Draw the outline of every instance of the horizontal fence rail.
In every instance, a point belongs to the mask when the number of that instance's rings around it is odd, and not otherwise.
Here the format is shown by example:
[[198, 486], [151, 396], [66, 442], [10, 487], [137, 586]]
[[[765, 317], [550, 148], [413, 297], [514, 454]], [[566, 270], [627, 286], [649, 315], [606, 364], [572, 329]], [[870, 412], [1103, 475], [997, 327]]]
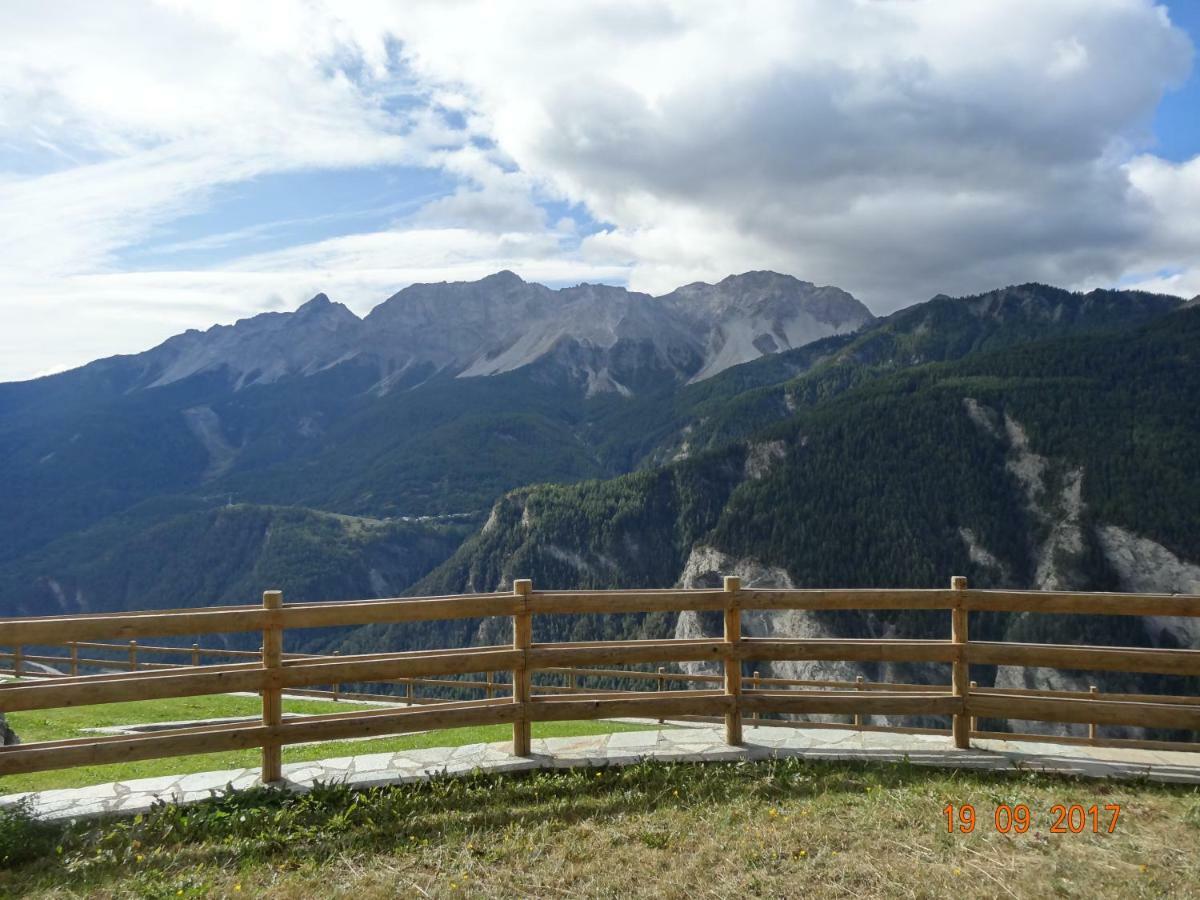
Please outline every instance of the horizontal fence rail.
[[[529, 755], [533, 722], [626, 717], [724, 721], [727, 743], [741, 745], [743, 723], [846, 728], [846, 722], [780, 720], [777, 716], [846, 716], [855, 728], [948, 734], [958, 748], [968, 748], [971, 736], [1016, 738], [1030, 735], [979, 730], [979, 719], [1086, 724], [1088, 738], [1036, 735], [1038, 740], [1100, 744], [1099, 725], [1200, 732], [1200, 697], [979, 687], [969, 679], [971, 666], [1006, 666], [1200, 676], [1200, 650], [970, 641], [969, 612], [1018, 612], [1082, 615], [1200, 616], [1200, 596], [972, 590], [957, 576], [948, 590], [746, 590], [730, 575], [720, 590], [535, 591], [529, 580], [516, 580], [511, 594], [482, 594], [425, 598], [286, 604], [280, 591], [265, 591], [262, 605], [0, 620], [0, 662], [12, 679], [0, 685], [0, 711], [9, 712], [243, 692], [262, 696], [262, 721], [222, 722], [143, 733], [31, 743], [0, 748], [0, 775], [229, 750], [261, 748], [263, 781], [281, 779], [283, 746], [331, 740], [358, 739], [469, 725], [512, 725], [514, 754]], [[351, 655], [283, 653], [284, 630], [501, 616], [512, 618], [513, 641], [506, 645]], [[948, 640], [743, 638], [741, 612], [745, 610], [942, 610], [951, 614]], [[725, 627], [721, 638], [550, 643], [532, 641], [534, 615], [652, 612], [721, 611]], [[744, 666], [779, 661], [840, 661], [882, 663], [938, 663], [950, 666], [950, 684], [789, 679], [746, 674]], [[286, 716], [281, 702], [288, 695], [384, 701], [385, 707], [320, 715]], [[260, 631], [260, 651], [144, 643], [143, 638], [173, 638]], [[871, 724], [870, 717], [949, 717], [951, 729]], [[346, 692], [346, 684], [399, 684], [401, 695]], [[418, 688], [482, 694], [468, 701], [418, 695]], [[1114, 746], [1175, 747], [1190, 745], [1153, 740], [1107, 739]], [[651, 690], [607, 689], [596, 682], [649, 683]], [[663, 664], [707, 664], [707, 671], [667, 671]], [[67, 648], [62, 654], [27, 652], [27, 648]], [[656, 672], [614, 667], [660, 664]]]

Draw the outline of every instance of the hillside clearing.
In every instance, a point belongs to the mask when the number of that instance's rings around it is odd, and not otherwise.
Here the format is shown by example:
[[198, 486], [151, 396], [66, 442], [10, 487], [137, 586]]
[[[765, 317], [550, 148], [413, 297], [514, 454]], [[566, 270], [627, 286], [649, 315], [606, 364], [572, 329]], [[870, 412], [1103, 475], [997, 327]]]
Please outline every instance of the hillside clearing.
[[[1087, 781], [1035, 775], [1002, 775], [919, 769], [905, 764], [809, 762], [791, 759], [750, 764], [708, 765], [647, 763], [621, 768], [460, 777], [356, 792], [335, 785], [299, 797], [261, 789], [182, 809], [170, 805], [138, 818], [62, 828], [31, 823], [9, 812], [0, 819], [1, 891], [11, 896], [61, 896], [470, 897], [583, 895], [620, 897], [849, 896], [993, 896], [1140, 897], [1186, 895], [1200, 882], [1200, 789], [1190, 787]], [[1122, 807], [1114, 832], [1052, 834], [1051, 808], [1058, 803]], [[1027, 833], [998, 834], [991, 812], [1001, 804], [1026, 804], [1034, 815]], [[947, 833], [945, 804], [973, 804], [979, 817], [973, 834]]]

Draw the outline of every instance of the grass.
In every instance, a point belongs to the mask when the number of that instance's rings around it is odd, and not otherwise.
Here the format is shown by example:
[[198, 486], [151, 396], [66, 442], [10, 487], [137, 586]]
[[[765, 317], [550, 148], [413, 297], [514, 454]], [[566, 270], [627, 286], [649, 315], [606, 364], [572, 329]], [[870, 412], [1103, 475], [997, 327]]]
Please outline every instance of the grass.
[[[258, 715], [262, 711], [257, 697], [230, 695], [105, 704], [92, 706], [10, 713], [7, 721], [25, 743], [87, 736], [86, 728], [171, 721], [178, 721]], [[73, 787], [174, 774], [256, 767], [262, 759], [258, 749], [193, 755], [0, 777], [0, 795], [30, 791]], [[499, 725], [442, 730], [362, 741], [344, 741], [283, 748], [284, 764], [350, 755], [509, 740], [511, 726]], [[534, 737], [578, 736], [653, 727], [602, 721], [536, 723], [533, 728]], [[379, 708], [340, 701], [284, 699], [284, 713], [324, 713]]]
[[[1200, 791], [1193, 787], [923, 769], [903, 764], [808, 762], [794, 759], [753, 764], [675, 765], [649, 762], [624, 768], [481, 775], [358, 792], [326, 785], [303, 797], [262, 790], [232, 795], [189, 808], [161, 807], [144, 817], [66, 827], [39, 825], [10, 812], [0, 822], [0, 894], [37, 897], [195, 896], [312, 897], [507, 897], [511, 896], [686, 897], [800, 896], [847, 897], [1132, 897], [1191, 896], [1200, 880]], [[1114, 833], [1052, 834], [1048, 814], [1054, 803], [1120, 804], [1123, 810]], [[990, 812], [999, 804], [1028, 804], [1035, 817], [1027, 834], [998, 834]], [[980, 820], [971, 834], [947, 833], [943, 806], [974, 803]]]

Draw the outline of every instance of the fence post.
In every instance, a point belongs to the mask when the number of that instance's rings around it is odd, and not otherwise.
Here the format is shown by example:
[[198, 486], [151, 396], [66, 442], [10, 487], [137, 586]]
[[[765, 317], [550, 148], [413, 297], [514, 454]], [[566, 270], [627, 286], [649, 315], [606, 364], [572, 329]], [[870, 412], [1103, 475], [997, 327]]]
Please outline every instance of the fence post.
[[521, 598], [518, 612], [513, 616], [513, 649], [523, 651], [520, 662], [513, 672], [513, 686], [512, 693], [513, 703], [519, 705], [519, 711], [513, 725], [513, 755], [526, 758], [531, 753], [531, 726], [529, 716], [529, 708], [531, 689], [531, 678], [527, 663], [527, 653], [532, 642], [532, 618], [529, 609], [529, 597], [532, 591], [532, 581], [528, 579], [516, 579], [513, 583], [514, 594]]
[[191, 648], [192, 658], [192, 666], [200, 666], [200, 652], [198, 643], [193, 643]]
[[136, 671], [138, 667], [137, 654], [137, 641], [132, 639], [129, 643], [129, 665], [130, 671]]
[[[1098, 728], [1095, 722], [1088, 724], [1088, 739], [1090, 744], [1096, 744], [1098, 739]], [[1091, 699], [1095, 700], [1098, 693], [1098, 687], [1092, 684], [1089, 688], [1089, 694], [1092, 695]]]
[[951, 580], [951, 588], [954, 593], [954, 604], [952, 610], [952, 632], [951, 639], [955, 646], [955, 657], [952, 666], [952, 694], [963, 702], [963, 712], [954, 715], [952, 727], [954, 745], [959, 749], [969, 749], [969, 718], [967, 712], [967, 706], [969, 702], [969, 666], [967, 660], [968, 624], [968, 612], [963, 603], [963, 595], [967, 588], [967, 578], [963, 576], [953, 576]]
[[[757, 691], [761, 690], [761, 677], [760, 670], [754, 669], [752, 675], [752, 690]], [[743, 725], [747, 721], [751, 722], [751, 726], [761, 725], [762, 717], [761, 713], [756, 712], [751, 716], [743, 718]]]
[[[863, 725], [863, 717], [861, 713], [855, 712], [853, 719], [853, 723], [855, 727], [860, 729]], [[855, 677], [855, 690], [860, 691], [864, 690], [864, 676], [860, 675]]]
[[[657, 691], [662, 692], [665, 688], [665, 667], [661, 666], [657, 668]], [[665, 724], [665, 718], [660, 718], [657, 724]]]
[[[266, 672], [266, 681], [262, 695], [262, 722], [267, 728], [278, 729], [282, 723], [282, 691], [278, 677], [282, 666], [283, 631], [279, 619], [273, 617], [263, 629], [262, 664]], [[262, 761], [261, 782], [272, 783], [282, 779], [282, 760], [281, 745], [276, 737], [268, 736], [262, 746]], [[266, 591], [263, 595], [263, 607], [268, 610], [281, 610], [283, 603], [282, 591]]]
[[77, 676], [79, 668], [79, 657], [78, 642], [73, 640], [70, 644], [70, 658], [71, 656], [70, 671], [72, 676]]
[[[978, 731], [978, 720], [976, 716], [973, 715], [969, 717], [969, 730], [972, 734]], [[977, 687], [977, 682], [973, 680], [969, 682], [969, 687], [972, 693]]]
[[[332, 701], [337, 702], [340, 700], [340, 683], [335, 683], [331, 684]], [[335, 650], [332, 654], [334, 656], [340, 655], [340, 652]]]
[[724, 616], [724, 641], [727, 646], [723, 664], [725, 696], [732, 697], [732, 709], [725, 713], [726, 744], [733, 746], [741, 746], [743, 742], [740, 698], [741, 694], [741, 661], [739, 652], [741, 637], [740, 604], [738, 595], [741, 585], [740, 576], [725, 576], [723, 586], [726, 597]]
[[18, 645], [14, 647], [12, 657], [13, 673], [15, 678], [20, 678], [22, 673], [22, 669], [23, 647]]
[[567, 676], [568, 680], [567, 685], [570, 693], [576, 692], [577, 686], [576, 672], [574, 668], [571, 668], [568, 672]]

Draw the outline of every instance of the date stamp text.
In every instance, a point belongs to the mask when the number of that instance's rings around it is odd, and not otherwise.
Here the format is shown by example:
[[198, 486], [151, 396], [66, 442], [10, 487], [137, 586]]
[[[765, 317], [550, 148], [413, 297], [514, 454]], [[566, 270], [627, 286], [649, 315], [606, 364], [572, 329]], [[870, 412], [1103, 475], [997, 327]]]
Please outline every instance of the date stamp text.
[[984, 828], [989, 818], [995, 831], [1004, 834], [1024, 834], [1044, 821], [1050, 834], [1115, 833], [1121, 813], [1120, 804], [1110, 803], [1102, 805], [1065, 804], [1059, 803], [1051, 806], [1047, 814], [1033, 811], [1027, 804], [999, 804], [992, 809], [990, 818], [985, 810], [978, 811], [973, 804], [947, 804], [943, 810], [947, 832], [972, 833], [982, 823]]

